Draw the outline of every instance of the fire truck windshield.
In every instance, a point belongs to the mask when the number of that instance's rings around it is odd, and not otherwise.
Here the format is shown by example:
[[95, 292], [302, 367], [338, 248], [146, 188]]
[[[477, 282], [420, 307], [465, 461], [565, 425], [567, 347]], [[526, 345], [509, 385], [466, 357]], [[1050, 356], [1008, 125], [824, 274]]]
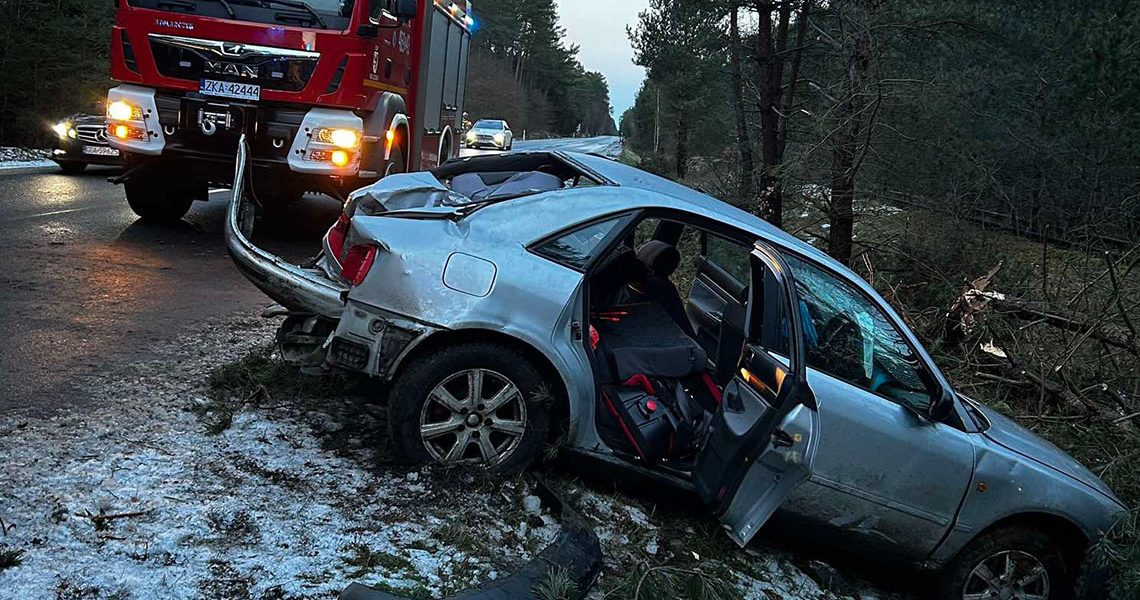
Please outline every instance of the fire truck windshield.
[[342, 30], [347, 28], [352, 14], [354, 0], [127, 0], [132, 7], [225, 19], [305, 27]]

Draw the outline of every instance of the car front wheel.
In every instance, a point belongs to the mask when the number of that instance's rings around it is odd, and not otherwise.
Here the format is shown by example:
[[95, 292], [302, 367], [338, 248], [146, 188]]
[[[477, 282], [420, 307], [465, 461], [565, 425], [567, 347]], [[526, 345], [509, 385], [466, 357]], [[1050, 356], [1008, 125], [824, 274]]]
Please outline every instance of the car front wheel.
[[399, 451], [412, 462], [475, 466], [504, 474], [518, 473], [531, 463], [541, 449], [547, 430], [547, 396], [543, 379], [531, 362], [514, 350], [498, 344], [470, 343], [449, 346], [415, 359], [398, 378], [393, 389], [389, 410], [389, 425], [392, 438]]
[[1006, 528], [987, 533], [970, 543], [946, 569], [939, 580], [936, 596], [939, 600], [1070, 600], [1073, 596], [1074, 577], [1062, 551], [1050, 537], [1038, 530], [1023, 528]]

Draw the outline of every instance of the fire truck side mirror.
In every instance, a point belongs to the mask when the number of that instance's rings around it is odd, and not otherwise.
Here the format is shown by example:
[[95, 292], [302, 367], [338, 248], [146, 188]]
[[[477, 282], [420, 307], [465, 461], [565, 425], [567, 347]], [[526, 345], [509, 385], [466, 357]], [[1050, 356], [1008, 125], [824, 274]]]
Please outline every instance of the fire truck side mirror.
[[396, 0], [395, 7], [395, 15], [399, 20], [404, 21], [415, 19], [418, 14], [418, 4], [417, 0]]
[[[383, 28], [390, 28], [399, 27], [406, 22], [415, 18], [418, 14], [417, 0], [372, 0], [370, 22], [374, 27]], [[396, 12], [390, 12], [390, 8]]]

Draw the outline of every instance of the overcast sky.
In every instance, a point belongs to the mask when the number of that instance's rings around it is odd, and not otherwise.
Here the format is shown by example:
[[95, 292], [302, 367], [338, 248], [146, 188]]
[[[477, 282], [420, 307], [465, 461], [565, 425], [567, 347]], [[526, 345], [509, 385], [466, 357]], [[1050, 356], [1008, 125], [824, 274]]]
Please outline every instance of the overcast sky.
[[568, 42], [580, 46], [579, 60], [587, 70], [598, 71], [605, 75], [609, 85], [615, 121], [619, 123], [623, 111], [632, 105], [644, 76], [644, 70], [632, 62], [633, 53], [625, 28], [636, 23], [638, 13], [647, 7], [649, 0], [558, 0], [558, 7], [561, 25], [565, 26]]

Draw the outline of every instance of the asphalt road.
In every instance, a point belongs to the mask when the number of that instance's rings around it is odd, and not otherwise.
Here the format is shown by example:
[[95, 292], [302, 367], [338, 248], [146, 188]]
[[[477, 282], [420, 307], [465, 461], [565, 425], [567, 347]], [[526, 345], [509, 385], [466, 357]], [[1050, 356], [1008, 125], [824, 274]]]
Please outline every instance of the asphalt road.
[[[125, 202], [121, 187], [105, 182], [113, 170], [91, 169], [85, 175], [69, 176], [54, 172], [4, 175], [0, 170], [0, 340], [0, 412], [25, 411], [40, 414], [99, 400], [84, 393], [81, 377], [115, 362], [156, 359], [147, 348], [239, 311], [257, 312], [269, 301], [236, 271], [227, 255], [222, 234], [227, 195], [225, 191], [212, 192], [210, 202], [197, 202], [179, 226], [155, 226], [138, 221]], [[259, 224], [254, 236], [256, 243], [298, 262], [316, 251], [320, 238], [339, 212], [339, 203], [325, 196], [306, 196], [303, 201]], [[607, 153], [620, 146], [616, 137], [517, 142], [515, 151], [552, 149]], [[464, 155], [494, 151], [464, 151]]]

